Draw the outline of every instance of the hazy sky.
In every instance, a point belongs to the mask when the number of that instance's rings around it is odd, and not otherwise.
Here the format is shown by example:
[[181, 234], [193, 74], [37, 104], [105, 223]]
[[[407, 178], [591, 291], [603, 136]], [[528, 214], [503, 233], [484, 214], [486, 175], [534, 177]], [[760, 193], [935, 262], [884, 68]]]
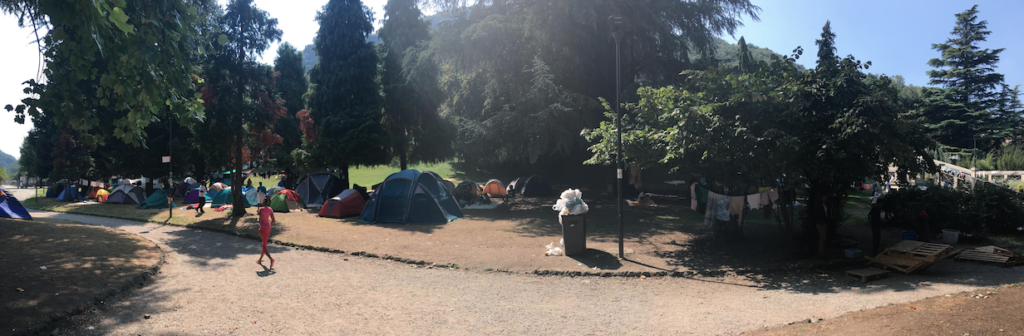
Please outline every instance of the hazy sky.
[[[987, 20], [992, 33], [983, 47], [1004, 48], [997, 71], [1006, 75], [1006, 82], [1011, 85], [1024, 84], [1024, 39], [1019, 38], [1024, 29], [1024, 21], [1018, 17], [1024, 12], [1024, 1], [1006, 0], [980, 0], [973, 2], [949, 0], [910, 1], [877, 0], [854, 1], [786, 0], [752, 0], [762, 8], [760, 23], [744, 18], [746, 25], [738, 30], [735, 36], [722, 36], [733, 43], [741, 36], [754, 45], [769, 48], [778, 53], [788, 54], [799, 45], [806, 51], [799, 62], [807, 67], [814, 67], [815, 43], [826, 20], [831, 20], [833, 32], [837, 34], [837, 48], [841, 55], [851, 54], [861, 60], [873, 62], [868, 72], [904, 76], [909, 84], [927, 85], [927, 60], [939, 55], [930, 44], [943, 42], [949, 37], [955, 21], [954, 15], [967, 9], [974, 3], [979, 3], [980, 19]], [[29, 29], [18, 28], [15, 17], [0, 14], [0, 44], [6, 48], [0, 55], [0, 63], [7, 65], [0, 76], [0, 105], [15, 104], [24, 97], [22, 82], [35, 77], [38, 63], [38, 54]], [[312, 42], [318, 28], [314, 16], [327, 0], [255, 0], [255, 5], [279, 19], [279, 27], [283, 32], [283, 40], [301, 49]], [[32, 126], [13, 123], [13, 115], [0, 111], [0, 133], [5, 141], [0, 141], [0, 150], [16, 157], [22, 140]], [[385, 0], [363, 0], [375, 13], [375, 27], [379, 28]], [[276, 43], [263, 56], [264, 63], [272, 63], [276, 55]], [[217, 0], [224, 5], [227, 0]]]

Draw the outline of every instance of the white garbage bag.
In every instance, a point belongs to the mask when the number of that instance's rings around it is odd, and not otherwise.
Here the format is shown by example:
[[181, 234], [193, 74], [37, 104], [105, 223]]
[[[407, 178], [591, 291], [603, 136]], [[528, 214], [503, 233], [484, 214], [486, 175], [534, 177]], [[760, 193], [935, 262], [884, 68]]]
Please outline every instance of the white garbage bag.
[[585, 213], [590, 210], [589, 209], [588, 205], [582, 201], [582, 193], [577, 189], [566, 189], [561, 195], [559, 199], [553, 207], [553, 210], [558, 211], [560, 215], [577, 215]]

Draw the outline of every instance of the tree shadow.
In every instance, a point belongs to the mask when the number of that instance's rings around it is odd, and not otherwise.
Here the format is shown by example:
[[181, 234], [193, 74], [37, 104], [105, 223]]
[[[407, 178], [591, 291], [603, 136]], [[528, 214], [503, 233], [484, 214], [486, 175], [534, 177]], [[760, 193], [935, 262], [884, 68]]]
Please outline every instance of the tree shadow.
[[589, 248], [584, 251], [567, 257], [573, 259], [591, 269], [610, 270], [616, 270], [621, 268], [624, 264], [617, 258], [618, 257], [608, 252]]
[[[219, 268], [244, 256], [257, 258], [262, 247], [260, 241], [247, 239], [217, 239], [212, 242], [206, 235], [214, 234], [221, 235], [221, 233], [210, 233], [202, 232], [202, 228], [189, 229], [172, 231], [165, 233], [171, 237], [163, 243], [175, 249], [178, 253], [188, 257], [187, 262], [198, 266]], [[268, 250], [272, 253], [286, 252], [287, 248], [274, 245], [268, 245]]]

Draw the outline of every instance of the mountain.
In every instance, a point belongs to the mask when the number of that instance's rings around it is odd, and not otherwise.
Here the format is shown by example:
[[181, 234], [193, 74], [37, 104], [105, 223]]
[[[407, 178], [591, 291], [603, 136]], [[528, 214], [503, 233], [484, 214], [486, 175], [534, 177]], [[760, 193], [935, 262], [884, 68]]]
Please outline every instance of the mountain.
[[[731, 44], [723, 39], [717, 37], [716, 48], [716, 53], [715, 57], [723, 64], [728, 65], [734, 65], [738, 64], [739, 45], [735, 44]], [[767, 48], [758, 47], [752, 43], [747, 43], [747, 46], [754, 60], [761, 61], [766, 61], [770, 60], [771, 55], [777, 55], [783, 58], [785, 55], [777, 53]], [[801, 65], [797, 64], [798, 68], [803, 69]]]
[[18, 160], [12, 156], [4, 152], [0, 151], [0, 166], [3, 166], [9, 175], [12, 175], [18, 171]]

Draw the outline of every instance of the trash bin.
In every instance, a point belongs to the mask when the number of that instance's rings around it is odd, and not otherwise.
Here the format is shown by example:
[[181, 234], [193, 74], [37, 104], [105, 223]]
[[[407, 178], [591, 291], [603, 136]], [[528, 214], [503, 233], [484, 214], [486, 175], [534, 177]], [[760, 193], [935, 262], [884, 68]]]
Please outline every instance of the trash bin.
[[572, 255], [584, 252], [586, 249], [586, 214], [581, 214], [579, 215], [560, 215], [560, 220], [563, 230], [563, 243], [565, 255]]
[[943, 236], [943, 240], [946, 244], [953, 245], [957, 244], [960, 233], [961, 232], [957, 230], [946, 229], [942, 230]]

